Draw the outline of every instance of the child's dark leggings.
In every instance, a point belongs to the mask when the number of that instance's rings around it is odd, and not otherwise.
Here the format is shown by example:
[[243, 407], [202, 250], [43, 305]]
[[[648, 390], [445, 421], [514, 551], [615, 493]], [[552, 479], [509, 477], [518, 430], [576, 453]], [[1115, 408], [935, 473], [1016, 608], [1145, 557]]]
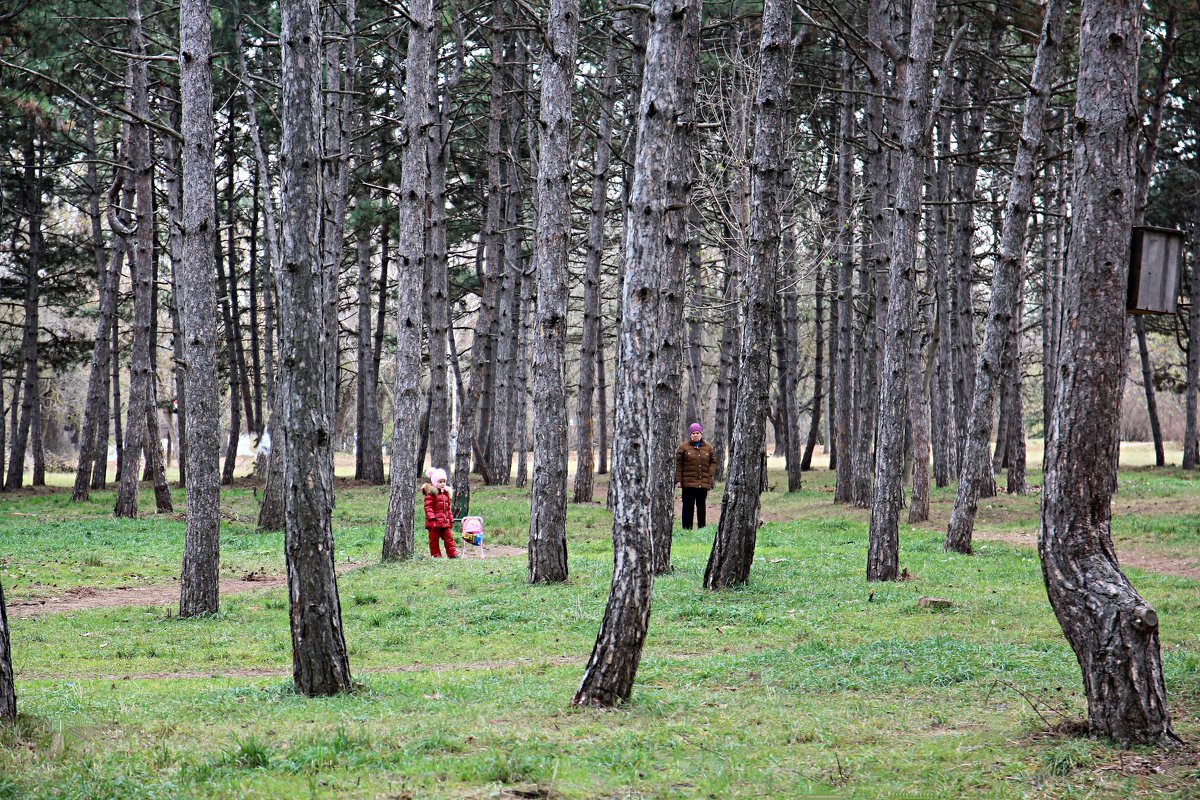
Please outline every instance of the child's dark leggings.
[[444, 528], [434, 528], [428, 530], [428, 535], [430, 551], [431, 556], [436, 558], [441, 557], [439, 545], [439, 539], [445, 544], [446, 554], [448, 558], [457, 558], [458, 555], [452, 529], [448, 527]]
[[682, 528], [689, 531], [692, 527], [694, 510], [697, 527], [704, 527], [706, 523], [706, 508], [705, 503], [708, 490], [706, 489], [683, 487], [682, 492]]

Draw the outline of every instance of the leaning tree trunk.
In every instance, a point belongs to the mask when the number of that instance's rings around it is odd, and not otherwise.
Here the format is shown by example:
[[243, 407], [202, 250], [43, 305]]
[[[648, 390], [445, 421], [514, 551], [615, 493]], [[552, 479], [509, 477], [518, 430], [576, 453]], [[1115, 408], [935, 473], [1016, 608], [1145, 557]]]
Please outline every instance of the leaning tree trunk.
[[182, 235], [177, 301], [182, 338], [183, 386], [188, 402], [188, 417], [185, 429], [187, 462], [185, 472], [187, 513], [180, 587], [180, 617], [217, 613], [219, 606], [219, 399], [217, 391], [216, 306], [213, 241], [216, 229], [214, 187], [210, 0], [184, 0], [181, 6], [180, 81], [182, 117]]
[[760, 52], [760, 77], [755, 99], [754, 138], [750, 199], [749, 258], [737, 404], [727, 475], [718, 527], [704, 576], [705, 589], [720, 590], [746, 583], [753, 560], [763, 477], [761, 466], [764, 450], [765, 420], [769, 399], [770, 345], [780, 247], [780, 197], [786, 145], [784, 128], [791, 61], [790, 34], [793, 4], [787, 0], [769, 0], [764, 5]]
[[549, 23], [541, 68], [540, 148], [537, 181], [537, 222], [535, 229], [537, 260], [536, 320], [533, 353], [533, 411], [538, 423], [534, 429], [534, 463], [528, 548], [529, 582], [536, 583], [565, 581], [568, 575], [566, 537], [567, 411], [564, 356], [566, 343], [568, 258], [571, 247], [570, 204], [570, 178], [572, 163], [569, 152], [572, 119], [571, 88], [575, 68], [579, 9], [579, 0], [551, 0]]
[[1047, 457], [1038, 547], [1049, 600], [1082, 669], [1090, 732], [1126, 745], [1152, 743], [1173, 738], [1165, 694], [1156, 613], [1137, 593], [1119, 568], [1111, 536], [1112, 453], [1118, 437], [1119, 377], [1124, 362], [1126, 281], [1132, 208], [1134, 134], [1139, 116], [1136, 100], [1140, 3], [1085, 1], [1081, 12], [1080, 59], [1074, 116], [1078, 122], [1075, 147], [1071, 237], [1066, 268], [1064, 332], [1051, 440]]
[[880, 393], [878, 425], [867, 564], [867, 580], [895, 580], [899, 573], [899, 513], [903, 503], [904, 446], [908, 399], [909, 345], [914, 319], [916, 250], [921, 224], [921, 203], [927, 159], [926, 119], [929, 109], [930, 64], [936, 0], [913, 0], [900, 138], [901, 149], [888, 281], [889, 286]]
[[1163, 437], [1157, 406], [1155, 387], [1152, 371], [1144, 321], [1141, 316], [1134, 316], [1134, 329], [1137, 340], [1144, 392], [1146, 401], [1148, 417], [1155, 453], [1155, 466], [1162, 466], [1166, 465]]
[[593, 402], [595, 391], [595, 375], [600, 324], [600, 284], [608, 190], [608, 174], [612, 152], [613, 121], [618, 63], [617, 39], [615, 32], [609, 37], [606, 49], [603, 83], [600, 92], [600, 104], [588, 234], [588, 256], [584, 281], [584, 317], [580, 351], [577, 417], [577, 461], [573, 500], [577, 503], [590, 503], [593, 499], [594, 477], [594, 436], [595, 418]]
[[1021, 134], [1007, 197], [984, 337], [975, 371], [975, 388], [962, 456], [957, 494], [944, 543], [945, 549], [970, 554], [973, 529], [979, 498], [985, 485], [994, 482], [989, 448], [997, 392], [1005, 378], [1004, 359], [1012, 318], [1019, 305], [1026, 230], [1032, 202], [1037, 155], [1043, 136], [1045, 114], [1049, 103], [1065, 11], [1063, 0], [1051, 0], [1047, 5], [1029, 92], [1025, 104]]
[[427, 205], [429, 169], [426, 138], [427, 130], [433, 121], [430, 108], [434, 93], [430, 80], [430, 60], [435, 58], [434, 35], [434, 0], [419, 0], [409, 6], [410, 20], [406, 74], [414, 78], [404, 83], [404, 122], [401, 181], [397, 233], [397, 290], [398, 312], [396, 372], [393, 406], [393, 432], [390, 457], [390, 493], [382, 556], [384, 560], [408, 559], [414, 555], [414, 506], [412, 497], [418, 478], [417, 450], [420, 420], [422, 283], [425, 271], [425, 213]]
[[317, 0], [283, 0], [281, 4], [282, 96], [282, 200], [281, 217], [284, 222], [278, 290], [280, 307], [280, 355], [279, 404], [284, 448], [285, 545], [293, 653], [293, 674], [296, 693], [310, 696], [329, 695], [349, 691], [352, 685], [337, 587], [331, 518], [333, 498], [332, 417], [331, 398], [327, 390], [327, 372], [333, 368], [326, 351], [323, 298], [327, 285], [318, 237], [320, 228], [319, 160], [320, 32]]
[[16, 717], [16, 698], [14, 686], [14, 674], [11, 661], [11, 649], [9, 628], [3, 590], [0, 585], [0, 720], [7, 719], [12, 719]]
[[639, 108], [633, 182], [628, 202], [638, 212], [631, 215], [627, 235], [614, 436], [613, 479], [609, 489], [613, 499], [614, 568], [609, 597], [596, 642], [572, 704], [610, 707], [627, 701], [631, 693], [649, 622], [654, 563], [651, 511], [652, 480], [649, 472], [654, 439], [661, 434], [674, 438], [675, 431], [657, 431], [653, 413], [660, 316], [658, 312], [666, 289], [662, 276], [682, 273], [689, 251], [687, 208], [692, 186], [695, 141], [694, 92], [698, 60], [701, 5], [699, 0], [655, 0], [650, 14], [651, 28]]
[[[129, 393], [123, 457], [120, 470], [120, 480], [114, 512], [117, 517], [137, 517], [140, 459], [146, 444], [147, 407], [151, 400], [150, 332], [153, 300], [153, 205], [151, 177], [152, 163], [149, 125], [134, 121], [131, 142], [131, 163], [136, 192], [135, 233], [131, 269], [134, 291], [133, 333]], [[142, 25], [141, 0], [129, 0], [127, 10], [129, 17], [133, 113], [140, 120], [149, 120], [147, 47]]]
[[854, 419], [854, 404], [852, 372], [854, 341], [852, 337], [854, 325], [853, 252], [854, 234], [851, 214], [854, 186], [854, 76], [852, 55], [847, 48], [842, 55], [842, 95], [838, 134], [838, 200], [836, 221], [838, 230], [838, 262], [835, 294], [838, 317], [836, 336], [838, 344], [837, 358], [833, 366], [837, 386], [841, 394], [836, 405], [834, 419], [834, 450], [837, 454], [834, 503], [848, 503], [852, 502]]

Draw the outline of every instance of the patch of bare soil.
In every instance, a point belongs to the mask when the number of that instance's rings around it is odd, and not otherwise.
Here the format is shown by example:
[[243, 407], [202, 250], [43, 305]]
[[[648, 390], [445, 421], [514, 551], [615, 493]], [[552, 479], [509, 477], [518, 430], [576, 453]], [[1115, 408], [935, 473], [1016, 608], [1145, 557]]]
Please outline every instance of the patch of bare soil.
[[[178, 578], [173, 583], [142, 586], [131, 586], [106, 589], [84, 586], [66, 589], [61, 595], [37, 599], [12, 599], [7, 606], [8, 616], [14, 618], [30, 617], [51, 613], [61, 613], [103, 608], [131, 606], [173, 606], [179, 602]], [[239, 578], [221, 579], [219, 586], [220, 597], [225, 597], [249, 591], [286, 586], [286, 576], [251, 572]], [[485, 545], [484, 558], [509, 558], [527, 555], [524, 548], [501, 544]], [[479, 558], [479, 549], [462, 543], [459, 552], [465, 558]], [[352, 564], [338, 564], [337, 571], [342, 574], [362, 565]]]
[[[1200, 580], [1200, 559], [1170, 558], [1124, 547], [1118, 542], [1116, 546], [1118, 559], [1121, 568], [1132, 567], [1146, 571], [1193, 579]], [[993, 541], [1036, 549], [1037, 543], [1037, 531], [997, 531], [977, 530], [974, 539]]]
[[[173, 583], [155, 585], [119, 587], [107, 589], [84, 586], [66, 589], [61, 595], [37, 600], [14, 600], [8, 606], [8, 616], [15, 618], [29, 617], [50, 613], [59, 613], [111, 607], [173, 605], [179, 602], [179, 588], [177, 580]], [[253, 590], [274, 588], [286, 585], [286, 576], [250, 573], [240, 578], [221, 579], [218, 590], [222, 597]]]

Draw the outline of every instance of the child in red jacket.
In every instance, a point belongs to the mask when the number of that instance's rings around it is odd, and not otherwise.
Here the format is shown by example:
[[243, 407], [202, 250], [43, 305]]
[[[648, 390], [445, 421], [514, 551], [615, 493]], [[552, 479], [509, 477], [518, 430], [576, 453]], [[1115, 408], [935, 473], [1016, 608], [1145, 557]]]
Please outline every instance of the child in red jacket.
[[439, 468], [433, 468], [426, 473], [429, 481], [421, 490], [424, 497], [425, 525], [428, 532], [430, 555], [435, 558], [441, 557], [439, 540], [445, 543], [447, 558], [459, 558], [452, 532], [453, 517], [451, 509], [451, 496], [446, 486], [447, 478], [446, 470]]

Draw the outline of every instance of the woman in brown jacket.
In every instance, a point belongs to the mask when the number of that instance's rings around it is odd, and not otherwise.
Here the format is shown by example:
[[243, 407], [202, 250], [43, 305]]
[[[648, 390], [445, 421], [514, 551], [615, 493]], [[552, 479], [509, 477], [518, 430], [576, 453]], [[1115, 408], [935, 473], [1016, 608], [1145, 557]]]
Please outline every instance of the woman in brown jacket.
[[706, 498], [708, 490], [712, 488], [716, 465], [715, 453], [711, 445], [704, 440], [702, 428], [699, 423], [693, 423], [689, 429], [689, 439], [681, 444], [676, 453], [676, 486], [682, 487], [682, 527], [686, 530], [692, 529], [693, 513], [694, 509], [697, 527], [703, 528], [706, 523]]

